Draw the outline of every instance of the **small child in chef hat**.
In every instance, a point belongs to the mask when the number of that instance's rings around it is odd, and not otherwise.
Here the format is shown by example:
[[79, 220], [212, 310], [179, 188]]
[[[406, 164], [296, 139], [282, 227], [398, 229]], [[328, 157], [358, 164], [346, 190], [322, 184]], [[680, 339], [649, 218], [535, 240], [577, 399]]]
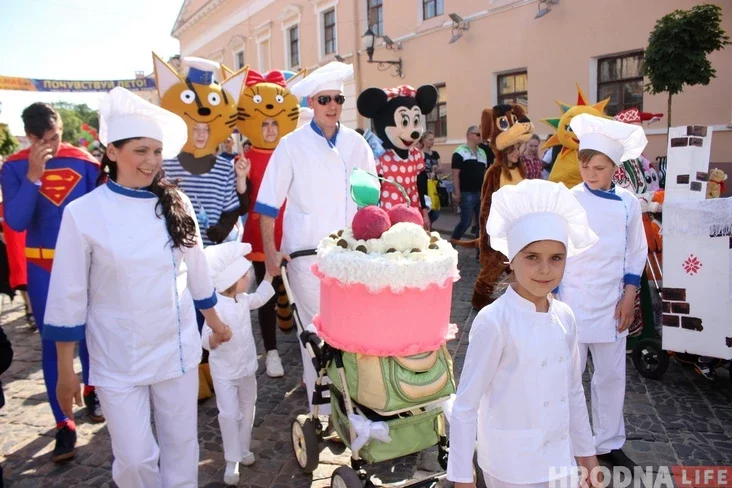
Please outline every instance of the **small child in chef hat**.
[[224, 483], [235, 487], [239, 482], [239, 463], [249, 466], [255, 462], [254, 454], [250, 450], [251, 433], [254, 419], [257, 390], [255, 374], [258, 368], [256, 349], [251, 326], [250, 311], [265, 305], [275, 293], [271, 283], [273, 278], [267, 273], [254, 293], [247, 294], [255, 280], [252, 263], [244, 257], [251, 252], [251, 245], [239, 242], [230, 242], [206, 247], [205, 252], [217, 295], [216, 311], [231, 328], [232, 336], [230, 342], [222, 343], [206, 324], [202, 332], [202, 343], [204, 348], [210, 351], [209, 361], [219, 412], [218, 417], [223, 441], [226, 464]]
[[587, 469], [587, 473], [598, 468], [582, 383], [574, 314], [568, 306], [552, 297], [552, 291], [562, 280], [567, 257], [584, 252], [596, 243], [597, 237], [588, 225], [586, 213], [564, 185], [541, 180], [525, 180], [517, 185], [507, 185], [494, 193], [487, 226], [491, 246], [508, 257], [515, 280], [501, 297], [478, 313], [472, 325], [467, 353], [450, 419], [450, 451], [447, 476], [458, 488], [473, 486], [473, 454], [477, 437], [478, 462], [488, 485], [496, 488], [520, 485], [541, 486], [578, 486], [576, 463]]
[[592, 356], [594, 369], [592, 378], [591, 399], [597, 459], [608, 465], [625, 467], [633, 471], [635, 464], [621, 449], [626, 440], [623, 415], [626, 380], [626, 343], [629, 327], [634, 319], [636, 298], [648, 255], [647, 242], [642, 222], [642, 213], [636, 196], [628, 190], [613, 185], [612, 180], [616, 167], [625, 161], [639, 157], [648, 143], [642, 127], [582, 113], [573, 118], [570, 125], [579, 142], [580, 173], [584, 182], [571, 189], [572, 193], [586, 212], [589, 225], [599, 238], [598, 244], [587, 252], [568, 260], [564, 278], [558, 290], [558, 298], [569, 305], [576, 315], [582, 370], [584, 370], [589, 352]]

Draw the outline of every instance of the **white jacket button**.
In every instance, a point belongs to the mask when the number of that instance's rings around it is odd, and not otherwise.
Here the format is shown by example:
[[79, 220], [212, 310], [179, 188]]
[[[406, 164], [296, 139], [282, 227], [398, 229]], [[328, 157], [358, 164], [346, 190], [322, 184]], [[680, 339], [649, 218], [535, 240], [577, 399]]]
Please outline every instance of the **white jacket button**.
[[563, 356], [559, 358], [559, 361], [560, 363], [563, 362], [564, 359]]
[[542, 360], [541, 366], [544, 367], [547, 365], [547, 361], [545, 359], [543, 362]]
[[565, 402], [566, 401], [566, 397], [564, 396], [561, 397], [561, 402]]
[[544, 407], [548, 407], [550, 403], [549, 401], [545, 401], [544, 403]]

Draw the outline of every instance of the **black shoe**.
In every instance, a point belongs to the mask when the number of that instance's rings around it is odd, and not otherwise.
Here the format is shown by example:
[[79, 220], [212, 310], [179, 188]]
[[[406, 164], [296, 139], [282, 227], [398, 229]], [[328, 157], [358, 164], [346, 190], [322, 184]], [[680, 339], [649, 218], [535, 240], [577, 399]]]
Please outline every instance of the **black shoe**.
[[34, 317], [33, 314], [26, 309], [26, 311], [25, 315], [26, 321], [32, 331], [36, 331], [37, 329], [37, 325]]
[[609, 453], [597, 455], [598, 461], [604, 464], [611, 466], [619, 466], [628, 468], [632, 472], [637, 465], [634, 461], [632, 461], [621, 449], [613, 450]]
[[56, 444], [52, 454], [52, 461], [55, 463], [60, 463], [69, 460], [74, 457], [75, 451], [75, 447], [77, 436], [75, 430], [71, 430], [66, 424], [62, 429], [58, 429], [56, 433]]
[[84, 396], [84, 403], [87, 409], [87, 413], [92, 421], [96, 423], [104, 422], [105, 420], [99, 400], [97, 395], [95, 391], [93, 391], [89, 394]]
[[695, 371], [706, 379], [713, 382], [717, 381], [718, 378], [715, 370], [712, 364], [702, 363], [698, 363], [694, 365]]

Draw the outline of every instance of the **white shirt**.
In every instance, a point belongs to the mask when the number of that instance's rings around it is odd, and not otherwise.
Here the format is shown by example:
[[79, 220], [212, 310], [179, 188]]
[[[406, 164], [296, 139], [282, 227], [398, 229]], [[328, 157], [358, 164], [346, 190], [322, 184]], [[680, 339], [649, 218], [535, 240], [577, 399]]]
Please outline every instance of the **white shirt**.
[[467, 353], [450, 419], [450, 451], [447, 478], [456, 482], [473, 482], [473, 454], [477, 437], [479, 466], [489, 475], [504, 482], [518, 484], [542, 483], [550, 480], [550, 465], [557, 468], [573, 466], [573, 457], [594, 455], [595, 451], [581, 379], [580, 360], [574, 317], [568, 305], [550, 297], [549, 313], [538, 313], [534, 304], [521, 297], [510, 286], [503, 296], [479, 312], [472, 325]]
[[230, 341], [221, 344], [215, 349], [210, 348], [210, 338], [213, 333], [212, 329], [206, 324], [202, 331], [202, 344], [204, 348], [210, 351], [209, 360], [212, 377], [217, 380], [236, 380], [254, 374], [258, 367], [255, 342], [252, 331], [250, 311], [262, 307], [276, 293], [269, 281], [263, 281], [258, 287], [255, 293], [251, 294], [242, 293], [233, 298], [217, 293], [218, 302], [215, 308], [223, 322], [230, 327], [232, 334]]
[[[191, 295], [200, 309], [215, 306], [216, 298], [197, 226], [196, 245], [190, 248], [172, 248], [164, 219], [156, 214], [157, 197], [148, 191], [127, 189], [111, 181], [67, 205], [64, 212], [57, 243], [44, 321], [46, 338], [59, 341], [75, 341], [86, 338], [90, 359], [90, 384], [109, 387], [148, 385], [180, 376], [197, 366], [201, 357], [201, 346]], [[179, 192], [188, 214], [195, 220], [195, 215], [189, 199]], [[176, 279], [187, 275], [188, 291], [183, 280]], [[182, 271], [184, 261], [187, 266], [187, 274]]]
[[311, 123], [296, 130], [282, 138], [269, 161], [257, 198], [254, 212], [275, 218], [281, 206], [288, 199], [284, 217], [282, 250], [286, 253], [316, 248], [321, 239], [333, 232], [349, 225], [358, 208], [351, 197], [349, 179], [355, 167], [376, 174], [376, 169], [372, 151], [363, 137], [353, 130], [341, 125], [335, 137], [335, 143], [326, 139], [315, 124]]
[[622, 188], [616, 187], [609, 191], [593, 191], [583, 183], [573, 188], [573, 193], [586, 212], [590, 226], [600, 240], [589, 250], [568, 259], [564, 276], [557, 296], [572, 308], [576, 318], [580, 343], [610, 343], [628, 335], [628, 331], [618, 332], [618, 321], [615, 317], [616, 307], [622, 297], [625, 284], [640, 286], [640, 279], [646, 263], [648, 251], [639, 202], [634, 194]]

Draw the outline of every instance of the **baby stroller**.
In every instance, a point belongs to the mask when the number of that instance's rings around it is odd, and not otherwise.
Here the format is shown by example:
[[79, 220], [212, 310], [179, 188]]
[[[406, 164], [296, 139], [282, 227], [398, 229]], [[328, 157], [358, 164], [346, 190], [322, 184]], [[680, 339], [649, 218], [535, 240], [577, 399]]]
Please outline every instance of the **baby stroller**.
[[[299, 339], [310, 355], [318, 375], [313, 396], [313, 412], [307, 415], [300, 415], [293, 421], [291, 430], [293, 450], [298, 463], [305, 473], [312, 473], [319, 464], [319, 443], [323, 440], [324, 430], [318, 414], [318, 405], [331, 403], [330, 423], [344, 443], [352, 452], [350, 467], [342, 466], [335, 470], [331, 478], [331, 486], [339, 488], [357, 488], [373, 485], [364, 469], [366, 465], [395, 459], [419, 452], [438, 445], [438, 461], [443, 470], [447, 467], [448, 444], [445, 429], [446, 418], [440, 405], [455, 391], [451, 363], [446, 349], [407, 358], [385, 358], [367, 357], [338, 350], [323, 342], [316, 334], [306, 330], [302, 324], [286, 271], [286, 263], [282, 263], [281, 276], [291, 305]], [[358, 374], [371, 367], [379, 368], [384, 378], [408, 377], [410, 368], [420, 370], [415, 375], [423, 375], [419, 380], [431, 382], [432, 393], [426, 401], [415, 405], [405, 402], [400, 386], [409, 383], [408, 378], [403, 382], [384, 381], [384, 390], [374, 393], [380, 385], [373, 381], [358, 385]], [[401, 486], [432, 487], [446, 475], [441, 474]], [[371, 400], [380, 396], [384, 410], [368, 407], [358, 402], [370, 396]], [[291, 259], [315, 255], [315, 249], [291, 253]], [[413, 362], [405, 367], [396, 362], [402, 359]], [[358, 363], [362, 358], [368, 358], [370, 365]], [[435, 383], [435, 377], [444, 378], [448, 381]], [[332, 380], [330, 384], [323, 384], [326, 376]]]

